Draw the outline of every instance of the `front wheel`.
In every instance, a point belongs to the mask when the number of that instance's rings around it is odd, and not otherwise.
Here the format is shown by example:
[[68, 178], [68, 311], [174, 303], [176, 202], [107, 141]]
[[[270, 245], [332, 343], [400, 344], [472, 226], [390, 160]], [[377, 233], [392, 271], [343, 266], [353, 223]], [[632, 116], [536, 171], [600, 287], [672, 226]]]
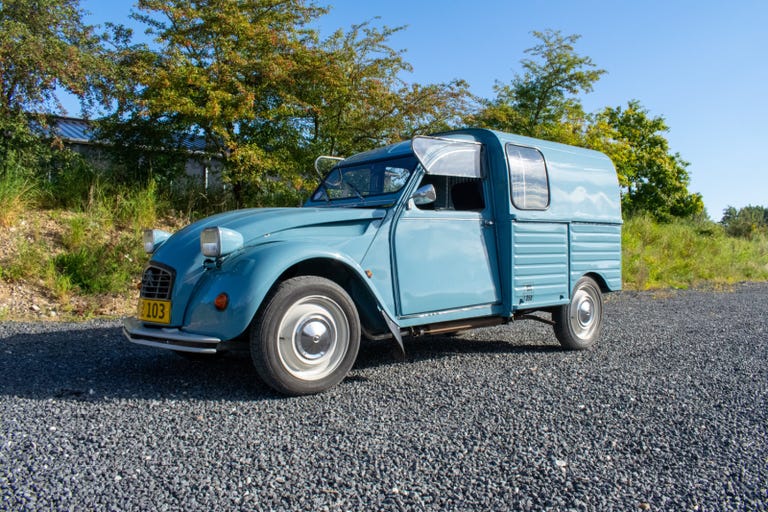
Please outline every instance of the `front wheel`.
[[588, 277], [582, 277], [575, 286], [570, 303], [559, 307], [552, 314], [555, 335], [563, 347], [574, 350], [581, 350], [590, 348], [596, 343], [601, 331], [603, 314], [603, 303], [601, 290], [595, 281]]
[[334, 282], [317, 276], [301, 276], [284, 281], [270, 297], [251, 331], [250, 349], [253, 362], [257, 372], [264, 382], [277, 391], [290, 395], [302, 395], [322, 392], [338, 384], [348, 373], [356, 359], [360, 343], [360, 323], [356, 307], [346, 291]]

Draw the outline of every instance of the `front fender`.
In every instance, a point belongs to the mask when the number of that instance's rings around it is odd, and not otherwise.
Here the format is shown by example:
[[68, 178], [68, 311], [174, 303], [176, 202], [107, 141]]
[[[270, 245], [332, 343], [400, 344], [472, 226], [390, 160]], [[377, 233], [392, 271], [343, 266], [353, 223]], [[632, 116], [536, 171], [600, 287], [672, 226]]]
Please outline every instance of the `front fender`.
[[[184, 320], [183, 330], [209, 336], [215, 336], [223, 340], [230, 340], [245, 332], [272, 287], [289, 268], [309, 259], [327, 259], [339, 262], [360, 277], [376, 300], [380, 308], [393, 318], [393, 314], [385, 309], [380, 293], [365, 275], [359, 264], [347, 254], [330, 249], [326, 246], [309, 245], [304, 241], [280, 241], [257, 246], [234, 258], [223, 261], [221, 267], [208, 270], [202, 276], [190, 298]], [[217, 310], [213, 301], [222, 293], [229, 295], [229, 306], [223, 311]]]

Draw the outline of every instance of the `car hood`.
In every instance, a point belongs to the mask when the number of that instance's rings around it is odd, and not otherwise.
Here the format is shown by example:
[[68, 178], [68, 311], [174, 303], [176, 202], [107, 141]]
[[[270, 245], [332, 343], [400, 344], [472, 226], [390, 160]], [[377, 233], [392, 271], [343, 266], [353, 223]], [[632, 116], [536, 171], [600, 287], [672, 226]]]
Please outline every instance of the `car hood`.
[[193, 223], [171, 236], [154, 254], [153, 260], [177, 267], [181, 260], [203, 260], [200, 250], [200, 234], [205, 228], [218, 226], [236, 231], [243, 236], [245, 247], [273, 241], [298, 238], [307, 239], [334, 239], [363, 234], [371, 222], [383, 218], [387, 212], [381, 209], [340, 208], [259, 208], [232, 211], [212, 216]]

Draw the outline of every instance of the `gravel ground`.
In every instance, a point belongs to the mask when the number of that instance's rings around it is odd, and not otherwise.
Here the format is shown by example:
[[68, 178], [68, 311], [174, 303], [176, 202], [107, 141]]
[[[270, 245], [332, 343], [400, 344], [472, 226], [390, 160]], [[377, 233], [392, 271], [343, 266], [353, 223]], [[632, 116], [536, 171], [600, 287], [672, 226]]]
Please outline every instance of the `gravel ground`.
[[768, 510], [768, 314], [768, 284], [749, 284], [724, 292], [623, 293], [609, 296], [603, 338], [595, 351], [562, 352], [548, 326], [528, 321], [450, 336], [407, 340], [408, 360], [396, 362], [389, 343], [364, 344], [357, 366], [340, 386], [318, 397], [280, 398], [259, 382], [246, 356], [233, 354], [205, 363], [187, 361], [171, 353], [132, 345], [123, 339], [117, 322], [0, 324], [0, 509], [195, 510], [258, 509], [325, 510], [542, 510]]

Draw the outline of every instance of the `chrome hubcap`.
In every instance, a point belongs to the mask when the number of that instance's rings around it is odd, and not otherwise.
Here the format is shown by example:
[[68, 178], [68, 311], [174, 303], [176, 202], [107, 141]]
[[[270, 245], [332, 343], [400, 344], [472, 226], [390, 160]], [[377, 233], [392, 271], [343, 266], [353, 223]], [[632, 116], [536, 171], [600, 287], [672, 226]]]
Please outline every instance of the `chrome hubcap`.
[[310, 381], [323, 379], [334, 372], [342, 362], [348, 351], [350, 334], [349, 322], [343, 309], [331, 298], [324, 296], [308, 296], [297, 301], [286, 310], [281, 320], [278, 332], [277, 352], [282, 365], [290, 374], [299, 379]]
[[570, 312], [570, 319], [571, 327], [575, 335], [583, 339], [589, 339], [594, 335], [599, 326], [598, 318], [601, 313], [600, 309], [601, 305], [592, 294], [592, 290], [587, 287], [583, 287], [575, 291]]
[[294, 338], [296, 342], [296, 349], [299, 354], [309, 360], [314, 360], [320, 358], [331, 348], [334, 336], [332, 328], [323, 317], [312, 317], [304, 323], [297, 326], [297, 332]]
[[578, 320], [582, 327], [587, 327], [592, 320], [593, 316], [593, 306], [591, 301], [589, 298], [585, 298], [581, 303], [578, 308]]

